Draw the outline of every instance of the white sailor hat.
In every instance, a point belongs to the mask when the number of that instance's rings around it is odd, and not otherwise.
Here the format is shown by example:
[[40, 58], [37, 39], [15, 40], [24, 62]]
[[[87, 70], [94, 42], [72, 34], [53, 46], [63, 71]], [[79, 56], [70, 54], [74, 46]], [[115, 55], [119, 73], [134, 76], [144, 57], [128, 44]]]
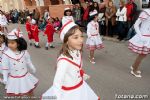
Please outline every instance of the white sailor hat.
[[16, 29], [18, 28], [14, 29], [9, 33], [8, 32], [7, 37], [9, 40], [13, 40], [23, 37], [22, 32], [20, 32], [20, 29]]
[[31, 19], [31, 17], [29, 16], [27, 16], [27, 19]]
[[94, 10], [89, 13], [90, 16], [94, 16], [94, 15], [98, 14], [97, 10]]
[[65, 24], [63, 26], [60, 31], [60, 38], [63, 42], [64, 40], [64, 38], [67, 32], [73, 27], [77, 25], [78, 24], [76, 24], [72, 21], [70, 21]]
[[36, 20], [32, 19], [31, 22], [32, 24], [36, 24]]
[[68, 7], [64, 9], [64, 11], [68, 10], [72, 10]]

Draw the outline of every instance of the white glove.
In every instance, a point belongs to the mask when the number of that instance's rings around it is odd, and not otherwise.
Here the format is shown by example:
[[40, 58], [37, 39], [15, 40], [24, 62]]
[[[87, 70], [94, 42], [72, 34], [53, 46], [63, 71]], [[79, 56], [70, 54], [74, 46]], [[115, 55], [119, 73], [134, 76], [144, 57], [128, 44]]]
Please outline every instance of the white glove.
[[90, 78], [90, 76], [86, 74], [84, 74], [83, 77], [84, 80], [86, 80]]

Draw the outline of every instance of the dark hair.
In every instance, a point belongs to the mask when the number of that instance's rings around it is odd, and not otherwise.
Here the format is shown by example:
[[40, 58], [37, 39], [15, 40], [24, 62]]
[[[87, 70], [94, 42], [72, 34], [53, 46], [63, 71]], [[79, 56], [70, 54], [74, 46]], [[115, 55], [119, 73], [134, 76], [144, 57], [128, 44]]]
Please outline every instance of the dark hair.
[[[18, 50], [20, 51], [27, 50], [27, 43], [25, 39], [23, 38], [20, 38], [13, 40], [16, 41], [18, 46], [17, 47]], [[6, 46], [8, 46], [8, 40], [10, 39], [6, 39]]]
[[[69, 54], [68, 50], [69, 50], [67, 43], [69, 37], [73, 35], [78, 28], [81, 32], [81, 30], [79, 26], [75, 26], [73, 27], [68, 31], [64, 37], [64, 39], [62, 47], [59, 54], [60, 56], [62, 54], [72, 59], [74, 58]], [[81, 51], [82, 51], [82, 50], [81, 49]]]
[[71, 12], [70, 16], [72, 16], [72, 13], [71, 8], [70, 10], [65, 10], [64, 12], [64, 16], [67, 16], [66, 12], [67, 13], [69, 11]]
[[6, 42], [6, 38], [5, 35], [0, 35], [0, 39], [2, 37], [4, 41], [2, 42]]
[[96, 14], [92, 16], [89, 16], [89, 22], [93, 20], [94, 20], [95, 16], [98, 16], [98, 14]]

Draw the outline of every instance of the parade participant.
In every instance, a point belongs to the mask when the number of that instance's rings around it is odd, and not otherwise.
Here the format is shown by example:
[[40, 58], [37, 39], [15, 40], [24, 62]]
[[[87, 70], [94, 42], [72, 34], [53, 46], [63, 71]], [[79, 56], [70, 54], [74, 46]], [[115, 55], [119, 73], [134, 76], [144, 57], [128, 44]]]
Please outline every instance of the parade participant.
[[30, 68], [34, 74], [36, 71], [36, 69], [32, 63], [30, 56], [27, 50], [27, 44], [22, 35], [18, 30], [19, 29], [15, 29], [8, 33], [7, 38], [6, 44], [8, 47], [8, 49], [3, 53], [2, 57], [2, 61], [3, 79], [3, 83], [6, 84], [5, 90], [6, 88], [6, 94], [9, 96], [23, 96], [27, 95], [29, 96], [33, 95], [33, 91], [36, 87], [38, 83], [38, 79], [31, 74], [30, 73], [28, 70], [28, 68]]
[[83, 35], [79, 28], [74, 22], [70, 21], [64, 25], [61, 30], [60, 37], [63, 43], [62, 48], [60, 51], [60, 54], [57, 61], [57, 68], [55, 76], [53, 83], [53, 86], [46, 92], [42, 95], [41, 99], [44, 100], [51, 100], [51, 99], [47, 97], [54, 97], [55, 100], [55, 98], [58, 100], [98, 100], [99, 98], [84, 80], [85, 79], [89, 78], [90, 77], [86, 74], [84, 72], [82, 68], [82, 56], [81, 54], [83, 46]]
[[32, 39], [34, 39], [33, 35], [31, 31], [31, 20], [30, 16], [27, 16], [26, 26], [26, 30], [28, 33], [28, 35], [30, 46], [32, 46]]
[[105, 46], [103, 46], [101, 38], [99, 32], [99, 25], [97, 21], [98, 21], [98, 14], [96, 10], [95, 10], [91, 12], [90, 12], [89, 16], [90, 14], [90, 21], [87, 26], [87, 35], [88, 37], [86, 42], [86, 46], [89, 51], [90, 49], [90, 57], [89, 58], [91, 63], [94, 64], [95, 64], [95, 62], [94, 53], [96, 49], [101, 49]]
[[135, 61], [131, 67], [131, 74], [132, 74], [136, 77], [142, 77], [141, 74], [141, 70], [140, 72], [139, 67], [143, 59], [149, 54], [150, 54], [150, 9], [146, 9], [142, 11], [139, 17], [135, 23], [134, 27], [136, 32], [136, 35], [132, 38], [129, 40], [129, 49], [130, 49], [134, 52], [138, 54], [138, 56]]
[[47, 51], [49, 46], [51, 47], [49, 48], [55, 48], [53, 45], [53, 36], [55, 31], [56, 31], [53, 26], [51, 22], [51, 18], [49, 17], [48, 16], [47, 22], [46, 29], [44, 33], [47, 35], [47, 42], [45, 48]]
[[0, 24], [2, 28], [2, 31], [3, 33], [5, 28], [6, 30], [7, 34], [8, 33], [8, 29], [7, 28], [8, 22], [6, 17], [2, 11], [0, 9]]
[[68, 22], [70, 21], [74, 21], [72, 14], [72, 12], [70, 8], [65, 8], [64, 11], [64, 15], [62, 19], [62, 25], [63, 25]]
[[31, 27], [31, 31], [33, 35], [35, 42], [35, 46], [36, 48], [40, 48], [39, 41], [39, 32], [38, 27], [36, 23], [36, 20], [32, 19], [31, 24], [32, 22]]
[[[4, 33], [0, 31], [0, 75], [2, 75], [2, 64], [1, 66], [2, 60], [2, 55], [5, 50], [7, 50], [7, 46], [5, 44], [5, 39], [6, 41]], [[0, 82], [2, 82], [2, 78], [0, 76]], [[1, 26], [0, 29], [1, 31]]]

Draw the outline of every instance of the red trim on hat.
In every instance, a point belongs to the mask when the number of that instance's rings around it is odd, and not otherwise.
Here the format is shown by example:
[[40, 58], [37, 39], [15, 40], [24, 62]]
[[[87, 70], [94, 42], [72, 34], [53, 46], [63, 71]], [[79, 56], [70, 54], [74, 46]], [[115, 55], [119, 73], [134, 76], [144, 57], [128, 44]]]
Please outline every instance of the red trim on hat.
[[69, 24], [74, 21], [70, 21], [65, 24], [63, 26], [60, 31], [60, 35], [62, 31], [68, 24]]

